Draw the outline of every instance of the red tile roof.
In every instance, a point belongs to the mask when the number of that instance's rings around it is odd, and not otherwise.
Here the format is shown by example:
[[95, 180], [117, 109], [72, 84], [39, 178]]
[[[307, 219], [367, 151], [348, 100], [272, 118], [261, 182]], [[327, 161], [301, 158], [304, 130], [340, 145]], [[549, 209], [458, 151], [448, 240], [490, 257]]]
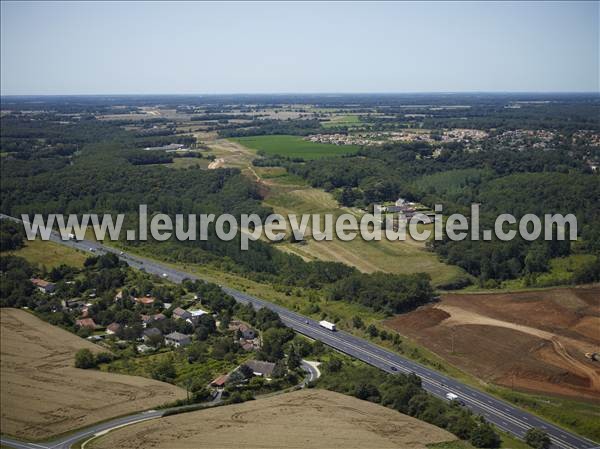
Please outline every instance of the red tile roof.
[[152, 304], [155, 302], [155, 298], [153, 297], [147, 296], [145, 297], [138, 297], [134, 299], [135, 301], [136, 302], [148, 305], [148, 304]]
[[224, 385], [227, 381], [229, 378], [229, 374], [225, 374], [218, 377], [214, 380], [211, 383], [212, 386], [220, 387]]
[[112, 323], [107, 326], [107, 331], [112, 331], [110, 332], [116, 333], [121, 329], [121, 325], [118, 323]]
[[96, 328], [96, 324], [92, 318], [83, 318], [85, 319], [80, 319], [75, 322], [76, 326], [87, 328], [94, 330]]

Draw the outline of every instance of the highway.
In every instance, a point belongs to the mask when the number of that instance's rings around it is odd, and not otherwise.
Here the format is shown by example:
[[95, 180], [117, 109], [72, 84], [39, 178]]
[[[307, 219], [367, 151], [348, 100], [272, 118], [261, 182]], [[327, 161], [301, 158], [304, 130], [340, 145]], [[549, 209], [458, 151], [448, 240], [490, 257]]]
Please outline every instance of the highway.
[[[600, 448], [598, 444], [563, 429], [493, 396], [476, 389], [360, 338], [342, 331], [333, 332], [319, 326], [318, 322], [270, 302], [251, 296], [237, 290], [222, 286], [223, 290], [241, 303], [251, 303], [256, 309], [266, 307], [278, 313], [284, 323], [296, 331], [313, 339], [321, 341], [339, 351], [390, 373], [414, 373], [422, 379], [422, 385], [424, 389], [435, 396], [445, 399], [445, 395], [450, 392], [456, 394], [467, 407], [501, 429], [522, 439], [529, 428], [534, 427], [540, 428], [549, 434], [553, 449], [583, 449]], [[57, 233], [53, 233], [50, 240], [84, 251], [98, 253], [111, 252], [116, 254], [134, 268], [141, 269], [178, 283], [184, 279], [203, 280], [196, 276], [148, 259], [113, 249], [91, 241], [63, 241]]]

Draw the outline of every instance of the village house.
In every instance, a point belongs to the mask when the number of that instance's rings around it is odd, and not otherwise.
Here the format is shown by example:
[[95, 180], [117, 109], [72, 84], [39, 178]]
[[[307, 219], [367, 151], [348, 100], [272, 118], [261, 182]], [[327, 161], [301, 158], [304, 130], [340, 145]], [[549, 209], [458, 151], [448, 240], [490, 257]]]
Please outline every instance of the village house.
[[165, 315], [161, 313], [156, 313], [158, 314], [151, 315], [143, 314], [139, 317], [141, 317], [142, 324], [144, 328], [148, 327], [150, 325], [155, 322], [159, 322], [167, 318], [166, 317]]
[[34, 286], [40, 291], [43, 293], [50, 294], [54, 292], [56, 287], [55, 284], [45, 280], [37, 278], [32, 278], [31, 281]]
[[110, 323], [106, 328], [106, 333], [109, 335], [113, 335], [118, 333], [121, 329], [121, 325], [118, 323]]
[[145, 353], [150, 352], [155, 350], [155, 349], [145, 344], [140, 344], [136, 346], [137, 351], [140, 353]]
[[154, 339], [162, 336], [162, 332], [157, 328], [148, 328], [144, 330], [142, 334], [144, 342], [148, 342]]
[[154, 297], [149, 296], [145, 296], [143, 297], [138, 297], [134, 298], [134, 301], [138, 303], [138, 304], [149, 305], [153, 304], [156, 300]]
[[210, 385], [213, 387], [218, 388], [223, 388], [228, 380], [229, 380], [229, 374], [225, 374], [218, 377], [212, 381]]
[[94, 330], [98, 327], [92, 318], [82, 318], [84, 319], [80, 319], [76, 320], [75, 325], [80, 328], [86, 328], [92, 330]]
[[253, 360], [250, 360], [244, 363], [248, 368], [250, 368], [255, 376], [259, 376], [267, 378], [271, 377], [276, 364], [270, 362]]
[[142, 325], [145, 329], [146, 327], [154, 322], [154, 317], [151, 315], [142, 314], [140, 317], [142, 324]]
[[165, 343], [170, 346], [172, 346], [176, 348], [181, 347], [185, 347], [191, 343], [191, 338], [184, 334], [177, 332], [173, 332], [166, 335], [165, 338]]
[[63, 308], [72, 311], [80, 311], [85, 305], [84, 301], [76, 299], [71, 299], [73, 300], [61, 300], [61, 304]]
[[247, 340], [253, 340], [257, 335], [256, 331], [246, 324], [240, 321], [235, 320], [230, 322], [228, 329], [231, 331], [239, 331], [242, 339]]
[[260, 349], [260, 339], [258, 338], [254, 338], [256, 339], [248, 340], [240, 339], [239, 343], [242, 349], [247, 352]]
[[190, 312], [179, 307], [175, 308], [172, 314], [173, 319], [180, 319], [187, 320], [189, 319], [193, 316]]
[[199, 319], [201, 316], [206, 314], [209, 312], [199, 309], [195, 310], [191, 310], [187, 311], [192, 315], [190, 317], [185, 320], [194, 326], [194, 327], [198, 325]]

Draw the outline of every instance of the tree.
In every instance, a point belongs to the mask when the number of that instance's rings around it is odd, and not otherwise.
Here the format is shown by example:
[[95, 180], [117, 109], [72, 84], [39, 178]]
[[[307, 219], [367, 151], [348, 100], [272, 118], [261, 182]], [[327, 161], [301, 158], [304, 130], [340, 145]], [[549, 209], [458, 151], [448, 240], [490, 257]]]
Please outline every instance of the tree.
[[175, 367], [171, 358], [164, 358], [151, 368], [151, 375], [153, 379], [167, 382], [171, 382], [175, 379], [176, 375]]
[[330, 360], [324, 363], [324, 368], [327, 372], [332, 373], [333, 373], [337, 372], [341, 370], [343, 364], [341, 360], [337, 358], [331, 358]]
[[95, 367], [95, 359], [93, 353], [88, 349], [80, 349], [75, 356], [75, 367], [83, 369], [87, 369]]
[[111, 353], [107, 352], [100, 352], [102, 353], [98, 353], [95, 357], [95, 366], [105, 363], [109, 363], [113, 360], [113, 356]]
[[282, 360], [278, 360], [275, 364], [272, 374], [273, 378], [278, 379], [280, 379], [284, 377], [287, 372], [287, 369], [285, 365]]
[[324, 344], [319, 340], [318, 340], [314, 342], [312, 346], [312, 353], [315, 355], [321, 355], [324, 351]]
[[525, 258], [525, 269], [527, 273], [535, 273], [544, 272], [548, 270], [548, 262], [550, 258], [547, 246], [540, 244], [532, 245]]
[[359, 329], [361, 329], [364, 325], [363, 320], [358, 316], [354, 316], [352, 319], [353, 327]]
[[474, 421], [472, 417], [466, 413], [461, 413], [459, 414], [454, 414], [450, 416], [448, 421], [447, 430], [457, 436], [463, 440], [468, 440], [472, 433], [475, 426]]
[[499, 448], [501, 443], [501, 439], [490, 424], [486, 422], [481, 422], [473, 431], [471, 435], [470, 441], [475, 447], [482, 448]]
[[245, 379], [248, 379], [253, 377], [253, 372], [252, 368], [251, 368], [245, 364], [242, 364], [239, 369], [240, 373], [244, 376]]
[[367, 328], [366, 330], [368, 335], [372, 337], [376, 337], [378, 334], [378, 329], [372, 324], [370, 324]]
[[164, 343], [164, 339], [163, 335], [159, 334], [155, 334], [157, 335], [152, 335], [148, 337], [147, 336], [147, 341], [149, 345], [150, 346], [156, 348], [160, 347]]
[[288, 369], [293, 370], [298, 368], [301, 364], [301, 358], [300, 356], [297, 352], [294, 345], [290, 345], [290, 347], [287, 360], [287, 365]]
[[205, 345], [199, 342], [193, 342], [187, 349], [188, 361], [191, 363], [198, 362], [202, 362], [206, 351], [204, 346]]
[[364, 400], [369, 400], [373, 402], [378, 402], [380, 398], [380, 394], [376, 386], [369, 383], [361, 383], [356, 387], [354, 395], [358, 398]]
[[530, 428], [527, 432], [525, 436], [525, 442], [530, 446], [536, 449], [548, 449], [552, 443], [548, 434], [542, 430], [537, 428]]
[[283, 358], [284, 354], [283, 345], [292, 339], [293, 339], [294, 335], [293, 331], [289, 328], [270, 328], [263, 332], [261, 356], [262, 357], [270, 361], [275, 361]]
[[339, 201], [342, 206], [353, 206], [356, 199], [356, 197], [355, 193], [352, 188], [348, 187], [344, 187], [341, 192], [339, 196]]

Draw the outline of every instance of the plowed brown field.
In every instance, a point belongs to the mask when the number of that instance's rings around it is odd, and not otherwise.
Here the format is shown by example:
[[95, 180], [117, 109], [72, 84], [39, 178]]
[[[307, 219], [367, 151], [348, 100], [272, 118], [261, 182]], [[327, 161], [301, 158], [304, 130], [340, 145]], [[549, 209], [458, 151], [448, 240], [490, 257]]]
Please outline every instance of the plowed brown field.
[[513, 293], [475, 294], [447, 294], [437, 303], [425, 306], [405, 315], [400, 315], [386, 321], [386, 325], [404, 335], [409, 336], [458, 367], [487, 381], [523, 390], [600, 400], [600, 362], [593, 362], [584, 356], [586, 352], [600, 352], [600, 286], [576, 288], [563, 288]]

